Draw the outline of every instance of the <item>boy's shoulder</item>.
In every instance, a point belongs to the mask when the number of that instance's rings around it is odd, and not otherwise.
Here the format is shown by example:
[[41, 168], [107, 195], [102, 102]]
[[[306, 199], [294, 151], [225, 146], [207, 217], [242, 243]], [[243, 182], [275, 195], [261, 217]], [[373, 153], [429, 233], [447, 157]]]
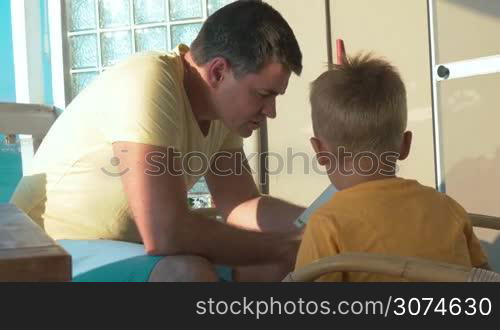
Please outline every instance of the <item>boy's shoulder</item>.
[[390, 178], [362, 183], [344, 190], [339, 191], [315, 212], [316, 215], [327, 218], [346, 213], [349, 214], [362, 212], [364, 209], [374, 207], [378, 208], [385, 204], [389, 208], [394, 208], [395, 205], [403, 205], [408, 203], [415, 207], [422, 205], [447, 207], [453, 210], [456, 215], [462, 217], [467, 215], [466, 211], [456, 200], [432, 187], [424, 185], [413, 179], [397, 178]]
[[456, 218], [460, 219], [464, 219], [468, 221], [469, 221], [469, 216], [467, 212], [463, 206], [457, 201], [450, 196], [444, 193], [440, 193], [443, 197], [445, 200], [451, 211], [455, 216]]
[[344, 190], [338, 191], [328, 200], [315, 211], [311, 215], [311, 219], [316, 218], [326, 220], [337, 223], [343, 219], [358, 215], [371, 209], [377, 209], [377, 211], [384, 212], [384, 209], [392, 209], [397, 205], [407, 208], [410, 207], [421, 207], [428, 210], [444, 210], [449, 211], [457, 218], [464, 219], [468, 219], [468, 215], [464, 208], [455, 200], [447, 194], [437, 191], [435, 188], [421, 184], [417, 180], [400, 178], [386, 179], [363, 183]]

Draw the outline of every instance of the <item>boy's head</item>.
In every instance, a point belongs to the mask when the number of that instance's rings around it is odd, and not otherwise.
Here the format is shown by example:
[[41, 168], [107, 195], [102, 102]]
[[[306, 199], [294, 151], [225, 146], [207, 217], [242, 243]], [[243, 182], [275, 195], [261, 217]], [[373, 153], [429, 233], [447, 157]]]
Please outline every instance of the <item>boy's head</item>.
[[202, 68], [209, 90], [210, 102], [217, 117], [230, 129], [245, 137], [251, 135], [253, 130], [257, 129], [267, 117], [272, 118], [276, 117], [275, 100], [278, 95], [285, 93], [291, 73], [300, 74], [302, 70], [302, 54], [292, 29], [279, 12], [266, 3], [259, 1], [236, 1], [218, 10], [205, 21], [198, 35], [191, 45], [190, 53], [195, 64]]
[[312, 84], [310, 98], [312, 113], [313, 130], [316, 137], [312, 142], [317, 151], [326, 151], [336, 154], [339, 148], [354, 154], [367, 152], [379, 155], [385, 152], [394, 152], [400, 154], [399, 159], [405, 159], [408, 153], [411, 140], [411, 132], [405, 132], [407, 123], [407, 108], [405, 87], [397, 70], [389, 63], [379, 58], [375, 58], [368, 54], [351, 58], [341, 65], [335, 65], [316, 79]]

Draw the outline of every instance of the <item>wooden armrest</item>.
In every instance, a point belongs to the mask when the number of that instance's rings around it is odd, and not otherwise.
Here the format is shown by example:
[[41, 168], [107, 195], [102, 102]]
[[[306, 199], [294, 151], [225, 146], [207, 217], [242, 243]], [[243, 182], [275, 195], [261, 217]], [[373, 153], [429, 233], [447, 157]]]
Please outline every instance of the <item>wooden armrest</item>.
[[473, 226], [476, 227], [500, 230], [500, 218], [491, 216], [481, 215], [477, 214], [469, 213], [469, 217]]
[[323, 275], [333, 272], [364, 272], [380, 274], [400, 277], [410, 281], [429, 282], [467, 282], [472, 267], [468, 267], [419, 258], [387, 255], [374, 253], [356, 253], [344, 253], [337, 255], [323, 258], [315, 262], [305, 266], [290, 273], [285, 277], [284, 282], [307, 282], [315, 280]]

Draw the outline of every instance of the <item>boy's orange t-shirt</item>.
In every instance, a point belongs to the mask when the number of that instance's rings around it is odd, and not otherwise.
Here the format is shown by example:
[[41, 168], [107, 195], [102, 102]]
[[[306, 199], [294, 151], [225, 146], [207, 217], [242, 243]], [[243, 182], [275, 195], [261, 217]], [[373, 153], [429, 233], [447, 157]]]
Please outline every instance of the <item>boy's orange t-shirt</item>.
[[[345, 252], [364, 252], [425, 258], [438, 261], [469, 266], [480, 266], [487, 263], [487, 259], [473, 230], [466, 211], [452, 198], [429, 187], [423, 186], [416, 181], [399, 178], [390, 178], [363, 183], [338, 192], [324, 205], [311, 215], [297, 256], [296, 269], [321, 258]], [[334, 273], [323, 276], [318, 281], [403, 281], [403, 278], [374, 274], [354, 273]]]

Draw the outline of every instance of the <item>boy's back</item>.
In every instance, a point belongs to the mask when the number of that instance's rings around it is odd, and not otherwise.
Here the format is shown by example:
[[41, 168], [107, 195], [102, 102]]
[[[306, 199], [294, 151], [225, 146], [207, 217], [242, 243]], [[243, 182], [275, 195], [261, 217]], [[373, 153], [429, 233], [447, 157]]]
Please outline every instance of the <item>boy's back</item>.
[[[298, 255], [296, 267], [301, 267], [323, 257], [330, 256], [345, 252], [366, 252], [418, 257], [461, 265], [478, 267], [486, 264], [487, 260], [473, 231], [465, 210], [451, 198], [428, 187], [421, 185], [417, 181], [398, 178], [387, 178], [362, 183], [338, 192], [333, 198], [314, 213], [309, 220]], [[399, 281], [403, 278], [364, 273], [335, 273], [319, 278], [323, 281]]]
[[[310, 218], [297, 259], [297, 267], [302, 266], [321, 258], [345, 252], [367, 252], [401, 256], [418, 257], [468, 266], [487, 266], [487, 260], [474, 233], [465, 210], [451, 198], [413, 180], [396, 178], [397, 162], [407, 159], [411, 149], [412, 133], [407, 130], [407, 113], [406, 88], [396, 68], [386, 61], [369, 55], [359, 55], [331, 68], [322, 74], [312, 83], [310, 96], [314, 136], [310, 140], [317, 154], [318, 162], [327, 169], [328, 176], [339, 192]], [[370, 274], [351, 273], [325, 276], [322, 280], [367, 281], [402, 280], [398, 278]]]

